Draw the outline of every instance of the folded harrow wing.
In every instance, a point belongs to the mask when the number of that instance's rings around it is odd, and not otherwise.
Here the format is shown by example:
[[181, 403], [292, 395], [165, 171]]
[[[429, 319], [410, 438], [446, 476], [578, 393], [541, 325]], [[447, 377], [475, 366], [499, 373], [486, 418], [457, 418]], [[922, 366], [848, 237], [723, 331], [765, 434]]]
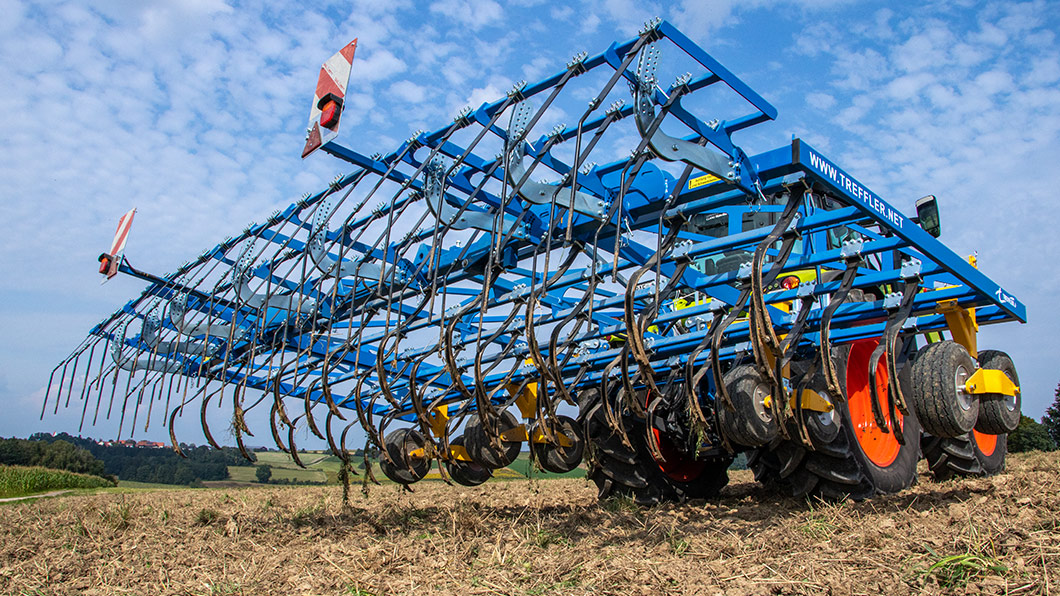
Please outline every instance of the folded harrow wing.
[[[525, 444], [542, 469], [564, 473], [584, 463], [603, 496], [625, 493], [644, 503], [712, 495], [724, 485], [733, 456], [745, 451], [758, 479], [797, 495], [861, 498], [910, 486], [922, 450], [938, 476], [995, 472], [1003, 463], [1006, 435], [1019, 419], [1019, 380], [1008, 356], [976, 347], [977, 325], [1026, 320], [1023, 304], [938, 241], [938, 212], [933, 196], [920, 201], [915, 219], [899, 212], [803, 140], [752, 156], [735, 144], [738, 132], [776, 117], [771, 105], [672, 26], [656, 20], [633, 38], [594, 55], [580, 54], [548, 79], [515, 85], [503, 98], [462, 112], [437, 130], [417, 132], [389, 153], [366, 156], [335, 142], [345, 84], [317, 94], [305, 153], [320, 149], [349, 163], [353, 171], [160, 277], [140, 271], [116, 254], [100, 257], [149, 283], [143, 293], [101, 323], [53, 372], [45, 409], [80, 398], [83, 422], [116, 415], [121, 429], [155, 418], [170, 426], [186, 410], [200, 413], [207, 441], [216, 446], [205, 415], [210, 403], [231, 412], [231, 429], [241, 449], [251, 409], [267, 412], [275, 444], [297, 458], [296, 429], [309, 429], [349, 464], [352, 437], [365, 438], [386, 477], [407, 485], [424, 478], [435, 461], [443, 479], [474, 486], [513, 461]], [[352, 63], [353, 43], [340, 54]]]

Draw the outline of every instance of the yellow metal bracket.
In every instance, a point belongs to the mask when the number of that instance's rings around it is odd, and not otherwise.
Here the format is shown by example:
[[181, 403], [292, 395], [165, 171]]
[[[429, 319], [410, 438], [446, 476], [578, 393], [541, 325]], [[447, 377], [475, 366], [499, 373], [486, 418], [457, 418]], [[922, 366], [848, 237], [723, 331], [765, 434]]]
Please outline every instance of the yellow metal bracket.
[[[468, 462], [472, 461], [464, 447], [459, 445], [451, 445], [449, 449], [450, 455], [450, 459], [453, 460]], [[408, 454], [408, 459], [413, 460], [418, 460], [427, 459], [428, 457], [426, 450], [422, 448], [412, 450]]]
[[[529, 436], [525, 423], [501, 433], [501, 440], [504, 442], [522, 442], [531, 441], [535, 443], [547, 443], [548, 441], [540, 427], [535, 429], [532, 437]], [[554, 432], [553, 435], [561, 446], [568, 447], [573, 445], [573, 441], [561, 432]]]
[[433, 435], [438, 438], [442, 437], [445, 433], [449, 418], [448, 408], [445, 406], [440, 406], [430, 410], [429, 414], [431, 430]]
[[939, 301], [935, 311], [943, 315], [955, 342], [963, 346], [973, 358], [977, 357], [977, 338], [978, 324], [975, 317], [975, 308], [968, 309], [959, 307], [956, 299]]
[[465, 462], [470, 462], [472, 461], [466, 450], [464, 446], [458, 445], [451, 445], [449, 449], [450, 453], [450, 458], [453, 460]]
[[[826, 413], [834, 410], [834, 406], [826, 399], [817, 392], [810, 389], [804, 389], [802, 393], [802, 409], [807, 410]], [[772, 404], [772, 396], [766, 396], [762, 402], [768, 409]], [[794, 410], [796, 406], [796, 397], [792, 395], [789, 401], [789, 406]]]
[[971, 394], [1001, 394], [1009, 396], [1014, 396], [1019, 394], [1020, 390], [1003, 371], [990, 369], [979, 369], [965, 382], [964, 391]]
[[[803, 389], [801, 397], [801, 406], [803, 410], [807, 410], [825, 413], [833, 411], [834, 407], [831, 403], [817, 392], [810, 389]], [[790, 407], [794, 410], [796, 406], [796, 400], [794, 394], [790, 400]]]
[[529, 440], [529, 438], [525, 424], [521, 424], [502, 433], [500, 436], [502, 442], [524, 442]]
[[[515, 403], [519, 410], [522, 418], [527, 419], [535, 418], [537, 414], [538, 383], [528, 383], [516, 399]], [[510, 395], [514, 395], [519, 389], [522, 383], [507, 384], [506, 388]], [[528, 360], [528, 363], [532, 362]]]

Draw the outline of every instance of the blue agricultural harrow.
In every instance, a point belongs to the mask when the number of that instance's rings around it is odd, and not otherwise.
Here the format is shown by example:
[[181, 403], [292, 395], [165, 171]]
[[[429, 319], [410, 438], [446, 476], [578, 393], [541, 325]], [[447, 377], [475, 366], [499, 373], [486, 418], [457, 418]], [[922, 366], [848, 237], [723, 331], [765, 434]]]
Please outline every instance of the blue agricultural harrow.
[[[350, 465], [356, 436], [387, 478], [407, 486], [424, 478], [435, 461], [442, 479], [473, 487], [528, 449], [539, 468], [562, 473], [583, 465], [603, 496], [627, 495], [642, 503], [712, 496], [725, 484], [733, 457], [745, 452], [758, 480], [795, 495], [862, 498], [901, 490], [913, 483], [922, 454], [938, 477], [998, 472], [1004, 462], [1007, 435], [1019, 421], [1020, 395], [1015, 368], [1007, 354], [977, 348], [978, 325], [1026, 320], [1023, 304], [937, 240], [941, 227], [935, 197], [918, 200], [916, 217], [898, 211], [804, 140], [750, 156], [734, 140], [741, 131], [776, 118], [775, 108], [670, 24], [655, 20], [634, 37], [594, 55], [579, 54], [557, 73], [533, 84], [521, 82], [496, 101], [462, 111], [437, 130], [417, 132], [390, 152], [368, 156], [335, 142], [347, 85], [342, 71], [356, 73], [352, 44], [326, 63], [311, 115], [305, 153], [321, 150], [349, 163], [353, 171], [202, 253], [166, 276], [136, 270], [118, 250], [101, 256], [104, 270], [145, 279], [147, 289], [104, 321], [53, 372], [44, 409], [81, 399], [82, 421], [118, 417], [119, 430], [160, 419], [172, 430], [176, 416], [199, 414], [207, 441], [218, 446], [206, 419], [210, 405], [231, 411], [230, 433], [243, 452], [249, 411], [267, 410], [273, 441], [297, 460], [296, 431], [308, 429]], [[365, 474], [376, 480], [367, 454]]]

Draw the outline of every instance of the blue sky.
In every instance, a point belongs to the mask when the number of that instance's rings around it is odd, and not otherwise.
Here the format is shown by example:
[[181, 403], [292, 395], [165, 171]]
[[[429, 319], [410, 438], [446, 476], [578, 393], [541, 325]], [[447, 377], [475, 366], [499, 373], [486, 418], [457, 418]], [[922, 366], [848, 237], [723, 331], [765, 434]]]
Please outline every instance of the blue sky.
[[[142, 283], [124, 276], [100, 286], [96, 258], [108, 246], [119, 216], [134, 205], [139, 209], [126, 254], [134, 266], [163, 274], [247, 224], [323, 186], [348, 167], [325, 155], [299, 159], [308, 108], [321, 61], [356, 36], [359, 41], [340, 141], [365, 154], [388, 151], [417, 129], [437, 129], [463, 107], [497, 99], [519, 79], [533, 80], [560, 69], [578, 51], [599, 52], [611, 41], [629, 38], [653, 15], [668, 19], [779, 108], [779, 119], [735, 138], [750, 154], [783, 145], [794, 135], [803, 137], [898, 208], [910, 214], [915, 198], [934, 193], [942, 203], [945, 242], [960, 254], [978, 253], [980, 268], [1027, 304], [1030, 322], [982, 329], [979, 346], [1008, 350], [1020, 371], [1026, 414], [1041, 416], [1059, 380], [1060, 322], [1052, 311], [1060, 286], [1052, 267], [1059, 253], [1054, 192], [1060, 185], [1060, 2], [903, 2], [686, 0], [679, 2], [495, 0], [361, 1], [298, 3], [222, 0], [112, 0], [34, 3], [0, 0], [0, 210], [7, 232], [0, 238], [5, 264], [0, 296], [0, 437], [78, 428], [73, 412], [37, 419], [48, 374], [93, 325], [142, 289]], [[180, 439], [202, 444], [195, 420], [180, 420]], [[85, 430], [89, 436], [113, 436], [116, 422]], [[136, 436], [165, 439], [161, 426]]]

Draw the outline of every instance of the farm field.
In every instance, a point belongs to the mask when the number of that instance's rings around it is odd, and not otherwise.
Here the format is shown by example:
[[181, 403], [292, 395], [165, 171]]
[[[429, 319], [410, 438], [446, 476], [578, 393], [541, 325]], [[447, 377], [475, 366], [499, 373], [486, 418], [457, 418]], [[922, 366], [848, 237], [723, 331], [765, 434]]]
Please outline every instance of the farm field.
[[72, 495], [0, 508], [0, 593], [11, 594], [704, 594], [876, 594], [885, 593], [1050, 594], [1060, 588], [1060, 453], [1011, 455], [1007, 472], [992, 478], [936, 483], [923, 474], [918, 485], [904, 493], [859, 503], [822, 504], [782, 498], [763, 490], [746, 471], [733, 472], [733, 481], [718, 500], [639, 509], [622, 500], [597, 504], [594, 488], [582, 478], [493, 482], [475, 490], [427, 482], [410, 494], [393, 485], [371, 488], [367, 498], [354, 486], [348, 508], [343, 508], [341, 487], [256, 487], [237, 489], [142, 491], [125, 494]]
[[[300, 452], [299, 457], [307, 469], [300, 468], [287, 453], [275, 451], [259, 451], [254, 453], [258, 460], [257, 465], [269, 465], [272, 469], [272, 479], [283, 480], [337, 483], [340, 466], [340, 459], [329, 453], [319, 452]], [[509, 467], [494, 471], [494, 480], [520, 480], [530, 476], [543, 479], [566, 477], [582, 478], [585, 474], [585, 470], [580, 468], [566, 474], [556, 474], [534, 469], [527, 453], [522, 453]], [[228, 466], [230, 480], [220, 482], [243, 482], [256, 483], [256, 465]], [[376, 477], [381, 483], [388, 484], [392, 483], [380, 472], [377, 462], [372, 465]], [[435, 466], [430, 473], [424, 478], [423, 482], [442, 481]], [[363, 463], [358, 457], [354, 462], [354, 468], [358, 474], [363, 474], [364, 468]], [[350, 480], [356, 484], [360, 480], [355, 477]]]

